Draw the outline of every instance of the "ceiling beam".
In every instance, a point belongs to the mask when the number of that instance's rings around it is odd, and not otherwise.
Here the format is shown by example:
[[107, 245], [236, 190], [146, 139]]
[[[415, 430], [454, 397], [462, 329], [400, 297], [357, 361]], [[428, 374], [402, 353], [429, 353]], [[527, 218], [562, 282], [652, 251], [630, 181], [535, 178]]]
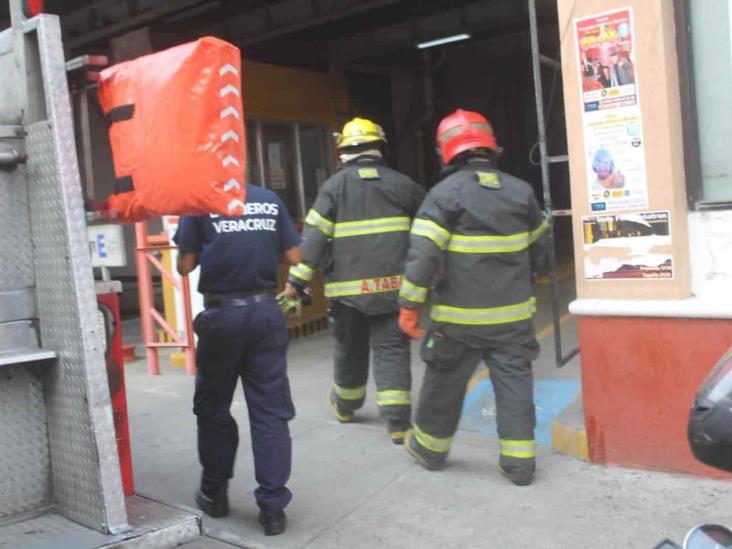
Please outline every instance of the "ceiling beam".
[[275, 38], [389, 5], [397, 4], [400, 0], [288, 0], [246, 3], [244, 9], [235, 3], [224, 0], [138, 0], [135, 5], [117, 0], [98, 0], [93, 3], [63, 16], [62, 25], [67, 38], [65, 42], [68, 48], [75, 49], [103, 41], [120, 34], [148, 25], [162, 19], [185, 21], [188, 12], [193, 15], [221, 8], [229, 14], [234, 10], [247, 10], [223, 21], [225, 38], [244, 46]]
[[[351, 35], [335, 41], [330, 46], [330, 58], [334, 66], [342, 67], [364, 59], [392, 53], [396, 51], [414, 48], [418, 42], [444, 37], [463, 32], [468, 32], [482, 36], [496, 36], [528, 30], [528, 20], [523, 3], [507, 2], [483, 2], [472, 2], [461, 8], [455, 8], [411, 21], [398, 23]], [[555, 22], [557, 18], [543, 17], [540, 22]]]
[[[74, 49], [101, 41], [117, 35], [149, 24], [157, 19], [197, 7], [212, 1], [210, 0], [140, 0], [135, 7], [127, 2], [119, 2], [115, 0], [103, 0], [62, 17], [62, 28], [69, 38], [64, 42], [68, 48]], [[136, 8], [137, 14], [132, 14], [132, 8]]]
[[243, 46], [275, 38], [296, 32], [382, 7], [397, 4], [400, 0], [286, 0], [273, 6], [261, 9], [256, 13], [247, 13], [226, 23], [227, 35], [234, 41]]

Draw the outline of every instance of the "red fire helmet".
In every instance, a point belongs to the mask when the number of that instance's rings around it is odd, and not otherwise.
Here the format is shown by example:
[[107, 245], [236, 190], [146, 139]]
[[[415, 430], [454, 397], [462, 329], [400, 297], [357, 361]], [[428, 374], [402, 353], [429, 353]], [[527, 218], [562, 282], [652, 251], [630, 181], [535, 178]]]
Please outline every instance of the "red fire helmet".
[[486, 148], [495, 151], [498, 147], [491, 123], [482, 115], [476, 112], [459, 110], [445, 117], [441, 122], [438, 128], [436, 138], [437, 146], [441, 154], [444, 165], [448, 165], [457, 155], [471, 149]]

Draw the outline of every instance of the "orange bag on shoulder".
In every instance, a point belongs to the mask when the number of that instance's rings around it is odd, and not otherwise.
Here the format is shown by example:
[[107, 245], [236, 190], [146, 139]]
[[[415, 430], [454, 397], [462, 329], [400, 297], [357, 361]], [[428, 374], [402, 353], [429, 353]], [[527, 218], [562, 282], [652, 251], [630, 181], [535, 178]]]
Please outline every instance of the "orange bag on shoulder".
[[226, 216], [243, 215], [245, 196], [245, 147], [244, 116], [241, 94], [241, 55], [238, 48], [217, 38], [205, 37], [196, 41], [109, 67], [100, 73], [98, 97], [110, 124], [109, 133], [116, 175], [115, 192], [108, 200], [108, 208], [123, 221], [140, 221], [163, 215], [189, 215], [214, 213]]

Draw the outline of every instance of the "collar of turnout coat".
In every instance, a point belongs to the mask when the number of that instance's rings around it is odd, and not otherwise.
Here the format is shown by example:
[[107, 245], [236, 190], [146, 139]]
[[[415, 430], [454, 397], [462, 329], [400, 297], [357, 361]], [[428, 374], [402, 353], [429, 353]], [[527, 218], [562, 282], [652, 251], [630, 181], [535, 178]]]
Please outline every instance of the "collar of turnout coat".
[[478, 170], [491, 170], [495, 172], [496, 168], [493, 161], [484, 157], [473, 156], [462, 159], [442, 168], [440, 174], [441, 180], [459, 171]]

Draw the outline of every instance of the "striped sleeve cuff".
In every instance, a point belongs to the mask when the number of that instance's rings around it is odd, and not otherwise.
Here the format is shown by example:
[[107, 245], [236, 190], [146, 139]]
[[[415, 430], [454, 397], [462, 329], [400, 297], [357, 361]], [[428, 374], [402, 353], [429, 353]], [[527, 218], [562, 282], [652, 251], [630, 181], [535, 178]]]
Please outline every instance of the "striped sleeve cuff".
[[304, 263], [299, 263], [299, 264], [290, 268], [289, 273], [289, 279], [294, 282], [299, 283], [309, 283], [312, 279], [316, 271]]
[[425, 303], [428, 294], [429, 288], [415, 285], [405, 278], [404, 277], [399, 296], [402, 299], [414, 304], [420, 305]]

